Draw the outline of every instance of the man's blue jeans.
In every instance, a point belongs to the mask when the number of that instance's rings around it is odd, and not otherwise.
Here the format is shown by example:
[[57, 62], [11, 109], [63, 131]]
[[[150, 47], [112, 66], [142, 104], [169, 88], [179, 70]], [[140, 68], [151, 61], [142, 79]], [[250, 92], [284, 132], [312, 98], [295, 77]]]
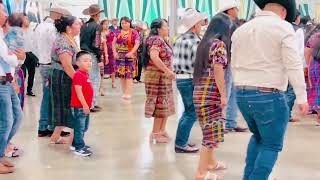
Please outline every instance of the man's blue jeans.
[[188, 140], [190, 135], [190, 132], [197, 118], [194, 105], [193, 102], [193, 89], [194, 91], [193, 79], [177, 79], [177, 87], [181, 95], [184, 106], [184, 111], [181, 118], [180, 118], [177, 130], [175, 144], [178, 147], [184, 147], [188, 144]]
[[82, 108], [71, 108], [71, 110], [73, 121], [74, 133], [74, 137], [73, 141], [72, 146], [74, 146], [76, 150], [79, 150], [85, 147], [84, 136], [85, 132], [88, 130], [89, 122], [89, 117], [91, 116], [84, 114], [84, 113]]
[[289, 118], [291, 118], [291, 114], [296, 98], [296, 94], [295, 96], [294, 90], [291, 84], [289, 82], [288, 87], [286, 92], [286, 96], [289, 109]]
[[44, 131], [48, 130], [53, 131], [54, 129], [55, 128], [48, 124], [49, 108], [49, 88], [47, 82], [48, 82], [50, 66], [47, 66], [41, 65], [39, 69], [40, 69], [41, 79], [42, 77], [42, 83], [43, 95], [41, 103], [40, 112], [39, 128], [37, 129], [40, 131]]
[[226, 114], [226, 128], [236, 128], [237, 126], [237, 118], [238, 108], [236, 100], [236, 91], [233, 82], [231, 70], [230, 65], [229, 65], [226, 70], [225, 73], [226, 89], [228, 102], [227, 106], [225, 110]]
[[273, 168], [278, 157], [278, 153], [282, 151], [284, 138], [289, 118], [289, 109], [286, 100], [285, 94], [281, 92], [262, 92], [258, 90], [251, 90], [237, 89], [237, 104], [243, 116], [247, 123], [250, 130], [253, 134], [250, 140], [247, 150], [246, 165], [243, 180], [267, 180], [272, 171]]
[[4, 157], [5, 150], [8, 144], [14, 136], [20, 126], [22, 118], [22, 111], [18, 97], [14, 89], [10, 83], [5, 83], [7, 84], [0, 84], [0, 138], [0, 158]]

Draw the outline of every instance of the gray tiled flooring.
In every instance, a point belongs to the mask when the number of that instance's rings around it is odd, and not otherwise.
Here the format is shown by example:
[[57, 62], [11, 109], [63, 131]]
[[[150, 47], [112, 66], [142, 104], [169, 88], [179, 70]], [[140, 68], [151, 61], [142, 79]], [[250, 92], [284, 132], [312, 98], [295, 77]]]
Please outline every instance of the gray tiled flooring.
[[[150, 145], [148, 138], [152, 125], [152, 121], [144, 118], [144, 85], [135, 85], [135, 94], [133, 103], [131, 105], [120, 103], [119, 86], [115, 91], [108, 87], [106, 96], [100, 99], [101, 104], [104, 108], [103, 112], [92, 115], [90, 129], [86, 136], [88, 144], [92, 146], [95, 155], [89, 158], [79, 158], [70, 153], [67, 146], [57, 145], [49, 145], [49, 138], [37, 138], [37, 122], [39, 118], [40, 94], [40, 85], [37, 80], [35, 84], [37, 97], [33, 98], [26, 97], [25, 116], [22, 127], [14, 141], [23, 148], [24, 154], [20, 158], [13, 160], [17, 165], [17, 171], [10, 175], [0, 175], [0, 180], [56, 180], [60, 179], [73, 180], [192, 180], [197, 166], [199, 154], [174, 154], [173, 142], [166, 145]], [[280, 155], [279, 160], [270, 179], [285, 180], [320, 180], [320, 127], [315, 127], [314, 116], [309, 116], [299, 123], [290, 124], [286, 139], [284, 151]], [[228, 170], [220, 173], [224, 180], [240, 180], [244, 166], [245, 150], [250, 134], [246, 133], [238, 134], [233, 133], [226, 135], [225, 143], [217, 150], [217, 157], [227, 163]], [[169, 131], [173, 137], [176, 131], [178, 115], [170, 118], [168, 125]], [[201, 140], [201, 133], [197, 122], [192, 133], [191, 140], [199, 144]], [[181, 104], [177, 102], [178, 112], [181, 113]], [[104, 82], [110, 86], [110, 81], [108, 80]]]

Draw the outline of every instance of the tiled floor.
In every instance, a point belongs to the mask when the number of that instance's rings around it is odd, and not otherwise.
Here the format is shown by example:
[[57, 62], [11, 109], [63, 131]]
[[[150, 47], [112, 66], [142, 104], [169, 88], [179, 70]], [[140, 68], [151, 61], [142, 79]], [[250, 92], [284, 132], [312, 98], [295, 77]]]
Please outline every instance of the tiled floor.
[[[89, 131], [86, 136], [87, 142], [91, 146], [95, 154], [89, 158], [80, 158], [73, 155], [67, 146], [59, 145], [49, 145], [49, 138], [37, 138], [37, 122], [39, 118], [40, 96], [40, 84], [35, 82], [37, 98], [26, 97], [25, 117], [21, 129], [13, 141], [24, 149], [24, 154], [13, 161], [17, 164], [17, 171], [10, 175], [0, 175], [0, 180], [56, 180], [60, 179], [73, 180], [192, 180], [197, 166], [199, 154], [175, 154], [173, 142], [166, 145], [151, 145], [148, 138], [152, 125], [152, 120], [144, 118], [144, 85], [135, 85], [134, 101], [130, 104], [125, 104], [120, 101], [120, 88], [113, 90], [108, 87], [106, 96], [99, 99], [104, 109], [103, 112], [93, 114]], [[279, 159], [270, 180], [320, 180], [320, 127], [316, 127], [311, 115], [299, 123], [289, 125], [284, 151], [280, 155]], [[233, 134], [226, 135], [225, 143], [217, 150], [217, 157], [227, 163], [229, 169], [220, 173], [224, 180], [240, 180], [243, 172], [246, 146], [251, 133]], [[179, 114], [170, 118], [168, 125], [169, 132], [174, 137]], [[191, 141], [199, 144], [202, 136], [197, 122], [191, 136]], [[182, 111], [181, 104], [177, 100], [178, 114]], [[104, 81], [110, 86], [110, 81]], [[241, 118], [240, 123], [244, 124]]]

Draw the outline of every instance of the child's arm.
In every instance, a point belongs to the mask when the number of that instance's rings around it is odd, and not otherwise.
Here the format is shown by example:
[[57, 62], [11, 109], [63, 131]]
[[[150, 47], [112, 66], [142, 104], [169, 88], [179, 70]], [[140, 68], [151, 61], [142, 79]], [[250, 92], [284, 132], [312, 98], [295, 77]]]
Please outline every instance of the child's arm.
[[82, 90], [82, 86], [78, 85], [75, 85], [75, 88], [76, 94], [83, 107], [83, 110], [85, 114], [89, 114], [90, 113], [90, 109], [84, 97]]

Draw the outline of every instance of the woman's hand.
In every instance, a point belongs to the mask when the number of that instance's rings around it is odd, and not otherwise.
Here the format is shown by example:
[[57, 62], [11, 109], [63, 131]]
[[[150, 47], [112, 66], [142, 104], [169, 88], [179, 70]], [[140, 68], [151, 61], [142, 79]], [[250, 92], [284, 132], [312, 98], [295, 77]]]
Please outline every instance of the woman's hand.
[[169, 71], [168, 74], [169, 79], [173, 81], [177, 80], [176, 79], [176, 75], [173, 71]]
[[119, 59], [119, 54], [116, 52], [113, 53], [115, 59]]
[[221, 99], [221, 108], [223, 108], [227, 106], [228, 101], [226, 97], [224, 96], [222, 96]]
[[128, 52], [125, 56], [125, 57], [130, 58], [134, 58], [134, 54], [132, 52]]

